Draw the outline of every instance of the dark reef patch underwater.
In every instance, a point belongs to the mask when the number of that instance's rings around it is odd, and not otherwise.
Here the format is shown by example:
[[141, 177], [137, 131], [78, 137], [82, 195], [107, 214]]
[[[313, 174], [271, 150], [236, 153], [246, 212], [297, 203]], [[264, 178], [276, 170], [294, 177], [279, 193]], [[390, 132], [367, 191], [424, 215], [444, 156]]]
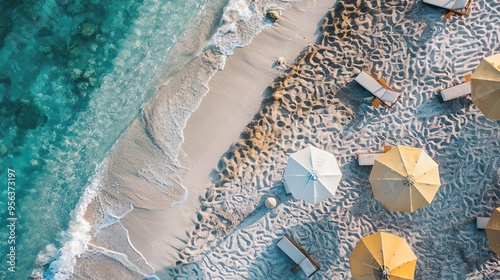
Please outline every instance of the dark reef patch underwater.
[[[116, 130], [95, 158], [85, 151], [87, 141], [76, 136], [81, 132], [73, 128], [76, 122], [92, 122], [87, 118], [82, 120], [82, 112], [86, 111], [95, 94], [103, 94], [99, 89], [104, 81], [104, 77], [114, 70], [113, 62], [139, 13], [143, 1], [123, 1], [59, 0], [39, 1], [29, 0], [25, 1], [0, 1], [0, 163], [2, 175], [2, 185], [6, 185], [6, 175], [9, 168], [15, 170], [15, 214], [17, 218], [16, 237], [16, 274], [9, 273], [7, 269], [7, 255], [9, 246], [7, 236], [7, 187], [3, 188], [0, 200], [0, 257], [0, 279], [27, 279], [35, 268], [41, 264], [36, 264], [37, 254], [48, 244], [59, 245], [60, 233], [64, 231], [70, 219], [70, 213], [76, 204], [84, 186], [109, 147], [121, 132]], [[75, 155], [68, 155], [77, 146], [81, 146], [78, 156], [82, 162], [74, 162]], [[93, 131], [88, 131], [92, 138], [98, 138]]]

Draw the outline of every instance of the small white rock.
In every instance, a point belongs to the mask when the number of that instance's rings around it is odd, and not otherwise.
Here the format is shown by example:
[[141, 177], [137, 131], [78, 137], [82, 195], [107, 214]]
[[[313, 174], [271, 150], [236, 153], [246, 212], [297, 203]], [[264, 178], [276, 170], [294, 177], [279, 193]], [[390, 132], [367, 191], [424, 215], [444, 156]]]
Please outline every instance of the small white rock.
[[275, 198], [273, 197], [269, 197], [267, 198], [266, 198], [265, 202], [265, 206], [270, 209], [272, 209], [276, 207], [277, 206], [277, 202]]

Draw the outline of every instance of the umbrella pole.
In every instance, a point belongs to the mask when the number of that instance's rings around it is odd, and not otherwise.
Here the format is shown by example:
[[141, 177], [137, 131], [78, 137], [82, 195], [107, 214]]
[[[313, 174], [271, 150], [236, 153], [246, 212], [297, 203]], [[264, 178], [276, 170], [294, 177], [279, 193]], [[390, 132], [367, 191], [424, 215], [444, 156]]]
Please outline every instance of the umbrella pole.
[[385, 279], [385, 280], [389, 279], [388, 270], [386, 267], [382, 267], [381, 272], [381, 276], [380, 274], [381, 279]]

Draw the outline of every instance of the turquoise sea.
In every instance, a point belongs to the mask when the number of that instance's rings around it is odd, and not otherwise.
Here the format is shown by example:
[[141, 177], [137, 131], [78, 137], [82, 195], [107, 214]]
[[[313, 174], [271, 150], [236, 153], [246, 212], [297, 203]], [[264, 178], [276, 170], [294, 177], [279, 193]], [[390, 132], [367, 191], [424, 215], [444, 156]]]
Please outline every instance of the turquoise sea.
[[[153, 96], [158, 86], [166, 81], [196, 54], [196, 49], [185, 50], [183, 61], [171, 55], [187, 31], [193, 30], [209, 7], [217, 13], [229, 2], [222, 0], [138, 0], [128, 1], [106, 0], [85, 0], [9, 1], [0, 1], [0, 163], [1, 171], [0, 222], [0, 279], [53, 279], [57, 268], [53, 263], [60, 255], [59, 250], [69, 238], [68, 227], [75, 218], [74, 209], [87, 188], [91, 188], [109, 151], [134, 119], [141, 114], [141, 109]], [[209, 37], [199, 39], [207, 44]], [[177, 55], [183, 50], [176, 50]]]

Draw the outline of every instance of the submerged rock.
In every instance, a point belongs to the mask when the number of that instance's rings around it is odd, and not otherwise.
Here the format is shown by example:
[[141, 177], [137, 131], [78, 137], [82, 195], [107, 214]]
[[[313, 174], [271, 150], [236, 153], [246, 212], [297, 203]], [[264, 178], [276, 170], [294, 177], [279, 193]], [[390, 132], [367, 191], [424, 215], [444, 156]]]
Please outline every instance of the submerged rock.
[[63, 6], [67, 5], [69, 1], [67, 0], [56, 0], [56, 1], [59, 5]]
[[97, 33], [98, 29], [98, 26], [95, 24], [91, 22], [83, 22], [80, 26], [80, 35], [85, 38], [88, 38]]
[[74, 59], [82, 55], [82, 51], [80, 47], [76, 44], [74, 45], [72, 45], [69, 51], [69, 57]]
[[62, 55], [67, 53], [68, 49], [67, 44], [63, 39], [59, 38], [55, 40], [54, 41], [52, 45], [52, 46], [55, 52], [58, 52], [58, 55]]
[[41, 45], [43, 46], [39, 46], [39, 51], [44, 54], [47, 54], [52, 53], [52, 46], [48, 45]]
[[21, 14], [27, 19], [31, 21], [33, 23], [37, 23], [40, 18], [39, 11], [36, 9], [28, 5], [24, 6], [22, 6], [21, 10]]
[[40, 28], [37, 33], [38, 36], [43, 37], [49, 36], [53, 35], [53, 33], [51, 29], [49, 27], [45, 26], [41, 28]]
[[91, 77], [91, 76], [95, 76], [95, 70], [91, 68], [90, 68], [86, 70], [83, 75], [83, 78], [87, 79]]
[[82, 93], [88, 90], [89, 86], [89, 83], [84, 81], [80, 82], [79, 81], [76, 85], [77, 89]]
[[42, 110], [37, 106], [30, 101], [31, 100], [21, 99], [19, 103], [18, 107], [15, 113], [15, 120], [16, 125], [20, 128], [29, 130], [34, 129], [38, 126], [44, 124], [47, 120], [47, 116], [43, 114]]
[[2, 16], [1, 18], [0, 16], [0, 47], [1, 49], [4, 45], [5, 38], [9, 35], [13, 28], [13, 21], [9, 13], [4, 12]]
[[68, 4], [65, 7], [65, 9], [66, 13], [73, 16], [85, 12], [85, 7], [80, 3], [76, 1], [69, 2], [68, 0]]
[[0, 84], [2, 84], [6, 86], [6, 87], [10, 87], [12, 82], [11, 83], [11, 79], [9, 77], [0, 75]]
[[8, 151], [8, 147], [3, 143], [0, 142], [0, 156], [1, 156], [5, 155]]
[[70, 73], [70, 77], [71, 81], [75, 81], [79, 79], [80, 78], [82, 74], [82, 70], [77, 68], [73, 68]]
[[92, 77], [91, 76], [88, 80], [91, 87], [96, 87], [97, 85], [97, 79]]

